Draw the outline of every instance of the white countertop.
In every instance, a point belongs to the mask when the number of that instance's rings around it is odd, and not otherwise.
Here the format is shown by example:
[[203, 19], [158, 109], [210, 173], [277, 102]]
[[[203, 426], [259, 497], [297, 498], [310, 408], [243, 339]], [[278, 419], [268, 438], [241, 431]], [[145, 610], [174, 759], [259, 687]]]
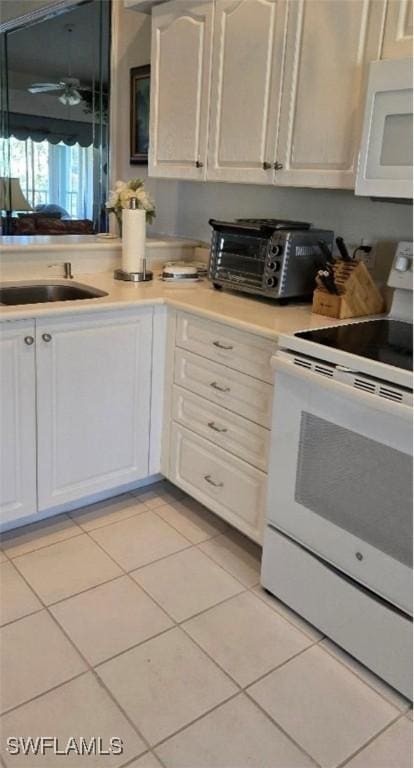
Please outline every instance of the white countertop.
[[[93, 299], [13, 306], [0, 306], [0, 320], [3, 321], [90, 312], [100, 310], [112, 310], [137, 307], [149, 304], [164, 304], [217, 321], [226, 323], [244, 330], [275, 339], [281, 334], [291, 334], [301, 330], [340, 324], [340, 321], [312, 313], [310, 304], [299, 303], [282, 305], [266, 300], [215, 290], [206, 279], [195, 284], [185, 285], [163, 283], [157, 275], [152, 282], [137, 284], [114, 280], [112, 273], [76, 274], [73, 282], [97, 288], [104, 291], [109, 295]], [[47, 283], [68, 282], [53, 278], [31, 281], [35, 283], [43, 282]], [[20, 281], [28, 284], [30, 281]]]

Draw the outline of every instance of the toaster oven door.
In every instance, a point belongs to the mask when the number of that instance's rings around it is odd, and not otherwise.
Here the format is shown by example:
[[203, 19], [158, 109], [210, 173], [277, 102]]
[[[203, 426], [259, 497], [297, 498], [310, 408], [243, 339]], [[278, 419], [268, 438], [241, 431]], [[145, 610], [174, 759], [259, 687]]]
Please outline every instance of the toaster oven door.
[[264, 275], [269, 241], [267, 237], [262, 237], [249, 233], [218, 231], [214, 231], [212, 238], [209, 274], [210, 279], [219, 283], [230, 285], [241, 290], [251, 290], [255, 292], [261, 292], [264, 288]]

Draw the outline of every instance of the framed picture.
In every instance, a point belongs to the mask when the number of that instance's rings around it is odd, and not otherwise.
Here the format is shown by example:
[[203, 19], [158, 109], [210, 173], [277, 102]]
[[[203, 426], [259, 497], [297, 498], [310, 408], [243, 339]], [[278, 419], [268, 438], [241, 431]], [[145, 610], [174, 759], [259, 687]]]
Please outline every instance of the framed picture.
[[150, 83], [150, 65], [138, 67], [130, 69], [130, 164], [148, 164], [149, 130]]

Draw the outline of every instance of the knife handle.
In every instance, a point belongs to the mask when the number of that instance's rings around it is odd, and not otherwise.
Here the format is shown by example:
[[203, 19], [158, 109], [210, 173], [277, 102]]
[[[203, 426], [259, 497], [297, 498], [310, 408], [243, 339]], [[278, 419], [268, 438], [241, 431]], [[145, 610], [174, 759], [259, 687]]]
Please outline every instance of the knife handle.
[[348, 251], [344, 241], [342, 237], [337, 237], [336, 240], [336, 244], [343, 260], [347, 262], [351, 261], [351, 258]]
[[326, 242], [322, 240], [318, 240], [318, 245], [327, 263], [334, 263], [334, 258], [330, 249]]

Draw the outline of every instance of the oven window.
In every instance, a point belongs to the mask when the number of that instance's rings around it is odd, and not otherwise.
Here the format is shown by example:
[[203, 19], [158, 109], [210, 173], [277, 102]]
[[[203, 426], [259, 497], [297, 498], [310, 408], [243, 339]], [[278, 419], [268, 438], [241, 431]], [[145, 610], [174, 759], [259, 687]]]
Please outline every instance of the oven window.
[[264, 261], [266, 257], [268, 243], [268, 239], [247, 236], [239, 234], [235, 235], [226, 233], [224, 234], [216, 234], [214, 248], [216, 255], [216, 268], [227, 270], [232, 272], [256, 276], [261, 278], [264, 270]]
[[409, 455], [308, 413], [302, 412], [295, 492], [296, 502], [407, 566], [412, 566], [412, 463]]

